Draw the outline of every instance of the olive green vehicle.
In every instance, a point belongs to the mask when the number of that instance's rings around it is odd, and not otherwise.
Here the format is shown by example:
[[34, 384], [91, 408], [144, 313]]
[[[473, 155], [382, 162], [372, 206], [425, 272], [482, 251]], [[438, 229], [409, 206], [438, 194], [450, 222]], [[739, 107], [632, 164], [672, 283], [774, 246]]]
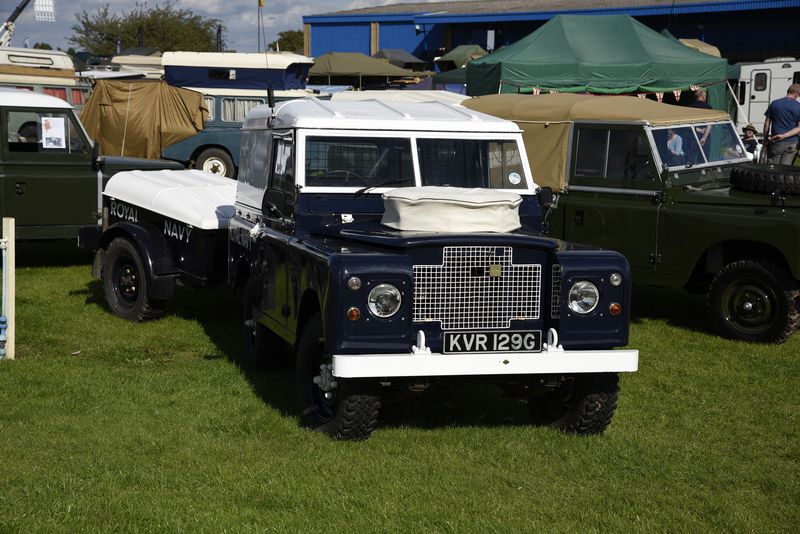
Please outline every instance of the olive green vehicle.
[[19, 240], [42, 239], [77, 238], [82, 227], [96, 231], [99, 214], [99, 195], [103, 185], [112, 174], [122, 170], [147, 169], [183, 169], [179, 163], [133, 158], [99, 157], [99, 149], [89, 138], [69, 104], [60, 99], [23, 90], [0, 89], [0, 198], [0, 216], [15, 218], [16, 235]]
[[693, 292], [706, 293], [711, 322], [723, 336], [750, 341], [783, 342], [800, 326], [800, 168], [751, 164], [728, 115], [721, 111], [673, 106], [635, 97], [554, 94], [533, 96], [493, 95], [465, 101], [466, 107], [515, 121], [524, 131], [526, 147], [536, 184], [553, 191], [553, 202], [544, 219], [552, 236], [623, 252], [630, 264], [634, 282], [666, 287], [684, 287]]

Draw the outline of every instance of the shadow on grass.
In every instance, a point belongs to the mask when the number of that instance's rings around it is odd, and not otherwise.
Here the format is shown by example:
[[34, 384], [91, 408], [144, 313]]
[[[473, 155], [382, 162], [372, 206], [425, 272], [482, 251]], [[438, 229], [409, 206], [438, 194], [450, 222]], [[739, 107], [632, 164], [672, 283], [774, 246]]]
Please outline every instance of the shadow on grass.
[[660, 288], [643, 285], [634, 285], [632, 294], [631, 311], [631, 323], [636, 324], [641, 323], [643, 319], [663, 320], [673, 326], [696, 332], [713, 333], [706, 309], [705, 295], [692, 294], [683, 289], [669, 288]]
[[17, 241], [16, 246], [16, 267], [40, 267], [86, 265], [92, 265], [92, 251], [79, 248], [75, 239], [64, 239], [62, 240], [51, 240]]

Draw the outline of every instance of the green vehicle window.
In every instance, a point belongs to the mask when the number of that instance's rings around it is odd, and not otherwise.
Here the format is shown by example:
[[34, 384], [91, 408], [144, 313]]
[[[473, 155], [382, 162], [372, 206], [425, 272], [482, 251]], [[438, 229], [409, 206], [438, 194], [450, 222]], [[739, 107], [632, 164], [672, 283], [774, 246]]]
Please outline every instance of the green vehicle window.
[[606, 157], [608, 145], [608, 130], [602, 129], [578, 129], [578, 133], [575, 175], [583, 177], [601, 177], [605, 176]]
[[41, 154], [62, 154], [87, 153], [89, 149], [82, 135], [73, 118], [64, 113], [52, 112], [20, 111], [9, 111], [7, 115], [6, 131], [8, 132], [8, 152], [33, 152]]
[[649, 143], [641, 130], [610, 130], [608, 160], [606, 174], [607, 178], [630, 180], [654, 179], [652, 171]]

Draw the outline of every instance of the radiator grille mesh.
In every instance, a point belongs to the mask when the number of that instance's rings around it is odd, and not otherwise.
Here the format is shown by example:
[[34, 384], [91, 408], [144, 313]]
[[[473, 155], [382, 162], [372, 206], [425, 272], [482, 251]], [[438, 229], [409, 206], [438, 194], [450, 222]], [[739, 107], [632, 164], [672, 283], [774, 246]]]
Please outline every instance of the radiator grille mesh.
[[415, 265], [413, 269], [415, 286], [414, 293], [413, 320], [417, 322], [440, 321], [443, 330], [497, 329], [509, 328], [512, 319], [538, 319], [540, 312], [541, 286], [541, 264], [512, 264], [512, 248], [488, 246], [444, 247], [442, 265]]

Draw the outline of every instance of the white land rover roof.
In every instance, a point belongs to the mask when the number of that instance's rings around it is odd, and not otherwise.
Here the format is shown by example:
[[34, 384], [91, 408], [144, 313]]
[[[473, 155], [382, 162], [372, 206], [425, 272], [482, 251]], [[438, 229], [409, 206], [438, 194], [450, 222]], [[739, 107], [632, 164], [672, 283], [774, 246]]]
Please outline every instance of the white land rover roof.
[[468, 109], [461, 106], [440, 102], [387, 102], [374, 100], [352, 101], [323, 101], [313, 98], [282, 102], [276, 105], [274, 112], [267, 106], [259, 106], [248, 112], [243, 129], [258, 129], [266, 127], [268, 120], [272, 116], [272, 128], [344, 129], [351, 130], [391, 130], [516, 133], [521, 131], [515, 123]]
[[38, 108], [60, 108], [71, 109], [71, 106], [65, 101], [55, 97], [38, 93], [32, 91], [0, 88], [0, 106], [8, 106]]

